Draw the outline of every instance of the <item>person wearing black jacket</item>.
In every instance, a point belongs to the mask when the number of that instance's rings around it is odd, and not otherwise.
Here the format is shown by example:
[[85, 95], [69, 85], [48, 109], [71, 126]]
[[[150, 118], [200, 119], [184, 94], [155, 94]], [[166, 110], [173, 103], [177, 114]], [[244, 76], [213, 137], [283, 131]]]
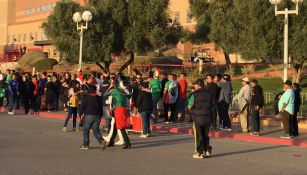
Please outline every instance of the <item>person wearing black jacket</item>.
[[300, 85], [297, 83], [293, 83], [292, 88], [294, 91], [295, 96], [294, 103], [294, 113], [291, 119], [290, 124], [291, 127], [290, 127], [292, 135], [296, 137], [297, 136], [299, 136], [298, 126], [297, 115], [300, 110], [301, 102], [301, 98], [300, 94], [301, 90]]
[[216, 83], [213, 82], [213, 80], [214, 76], [209, 74], [205, 78], [206, 86], [205, 88], [209, 91], [212, 96], [213, 101], [212, 112], [212, 116], [211, 121], [212, 129], [215, 130], [216, 130], [217, 113], [217, 103], [219, 96], [219, 88]]
[[22, 90], [24, 107], [25, 111], [25, 114], [28, 115], [29, 113], [30, 108], [30, 104], [31, 104], [33, 108], [34, 106], [35, 101], [34, 94], [35, 86], [31, 80], [28, 74], [26, 74], [25, 77], [25, 81], [23, 82], [23, 86]]
[[253, 129], [252, 127], [253, 132], [251, 132], [251, 135], [255, 136], [259, 136], [260, 126], [260, 117], [259, 112], [262, 107], [263, 107], [264, 101], [263, 90], [261, 86], [259, 85], [257, 80], [253, 79], [251, 82], [251, 86], [253, 90], [252, 94], [251, 105], [252, 117]]
[[213, 102], [213, 97], [208, 90], [203, 88], [204, 87], [204, 83], [202, 79], [200, 79], [193, 83], [195, 88], [195, 90], [192, 94], [189, 100], [188, 107], [191, 112], [193, 121], [193, 125], [195, 141], [195, 146], [196, 152], [193, 156], [193, 158], [198, 159], [202, 159], [206, 157], [210, 157], [211, 155], [211, 150], [212, 148], [209, 143], [209, 138], [208, 134], [209, 132], [209, 128], [211, 121]]
[[150, 122], [150, 116], [153, 110], [153, 102], [152, 98], [151, 89], [149, 88], [149, 84], [145, 82], [144, 81], [141, 85], [141, 90], [138, 94], [136, 103], [138, 107], [138, 112], [142, 113], [141, 114], [142, 120], [143, 132], [141, 136], [139, 137], [146, 138], [149, 136]]
[[83, 145], [79, 148], [85, 150], [89, 149], [89, 142], [90, 144], [89, 135], [90, 129], [92, 129], [95, 137], [100, 144], [103, 151], [104, 150], [106, 149], [106, 142], [103, 138], [99, 129], [99, 126], [101, 121], [101, 117], [103, 114], [102, 103], [101, 99], [98, 95], [96, 90], [96, 86], [89, 86], [89, 91], [82, 101], [80, 114], [81, 113], [83, 116]]

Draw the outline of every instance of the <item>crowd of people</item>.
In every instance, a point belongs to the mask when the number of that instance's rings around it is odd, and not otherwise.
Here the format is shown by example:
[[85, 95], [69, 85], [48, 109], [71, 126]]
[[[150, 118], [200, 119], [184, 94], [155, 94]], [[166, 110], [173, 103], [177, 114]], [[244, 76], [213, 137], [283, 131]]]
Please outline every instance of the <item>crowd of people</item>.
[[[67, 117], [63, 126], [63, 131], [67, 131], [68, 122], [72, 116], [73, 122], [73, 131], [83, 130], [83, 144], [80, 149], [89, 149], [89, 132], [92, 128], [95, 137], [104, 149], [118, 145], [124, 145], [124, 149], [132, 148], [126, 130], [129, 126], [129, 116], [134, 115], [140, 115], [142, 119], [142, 133], [139, 137], [146, 138], [151, 136], [150, 126], [152, 118], [152, 123], [163, 122], [167, 124], [179, 122], [193, 122], [195, 141], [195, 151], [194, 158], [202, 158], [211, 156], [211, 148], [208, 134], [210, 129], [215, 130], [232, 131], [232, 126], [230, 114], [240, 116], [241, 131], [245, 133], [249, 132], [253, 136], [260, 136], [260, 111], [264, 105], [264, 97], [262, 88], [256, 79], [242, 78], [242, 87], [236, 96], [232, 97], [233, 90], [230, 75], [226, 74], [206, 75], [192, 83], [191, 93], [188, 92], [189, 85], [185, 72], [178, 75], [172, 73], [164, 74], [157, 70], [149, 72], [146, 76], [135, 69], [131, 77], [126, 77], [120, 74], [110, 74], [105, 71], [100, 73], [94, 72], [88, 75], [79, 71], [75, 74], [66, 73], [62, 75], [56, 73], [48, 74], [44, 72], [32, 75], [27, 73], [21, 74], [12, 70], [7, 70], [7, 74], [0, 73], [0, 107], [3, 111], [6, 105], [8, 109], [8, 114], [13, 115], [22, 105], [26, 115], [31, 115], [40, 110], [52, 111], [61, 109], [60, 104], [63, 104], [63, 110], [67, 112]], [[300, 86], [287, 80], [283, 86], [284, 92], [278, 94], [275, 101], [276, 112], [281, 115], [285, 133], [281, 138], [291, 138], [298, 135], [297, 116], [300, 105]], [[102, 138], [99, 128], [101, 117], [105, 120], [103, 129], [110, 134]], [[190, 112], [190, 118], [186, 118], [187, 108]], [[79, 116], [80, 120], [78, 127], [76, 122]], [[115, 142], [117, 134], [120, 141]], [[7, 103], [3, 103], [5, 98]], [[229, 107], [232, 106], [231, 113]]]

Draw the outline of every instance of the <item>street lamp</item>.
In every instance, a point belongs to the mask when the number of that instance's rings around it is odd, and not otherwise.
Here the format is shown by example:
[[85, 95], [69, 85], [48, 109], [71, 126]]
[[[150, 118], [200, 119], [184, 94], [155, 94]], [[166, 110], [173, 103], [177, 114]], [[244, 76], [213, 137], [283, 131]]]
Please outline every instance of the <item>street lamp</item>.
[[[79, 59], [79, 69], [82, 70], [82, 53], [83, 37], [83, 30], [86, 30], [88, 27], [88, 22], [92, 20], [92, 13], [89, 11], [84, 11], [81, 17], [81, 13], [79, 12], [74, 13], [73, 17], [73, 21], [77, 23], [77, 30], [80, 30], [80, 42]], [[81, 22], [83, 21], [81, 20], [85, 21], [86, 24], [85, 25], [81, 24], [80, 25], [79, 27], [79, 23]]]
[[303, 2], [303, 0], [292, 0], [292, 2], [296, 4], [296, 9], [294, 10], [289, 10], [286, 7], [284, 11], [278, 11], [277, 7], [279, 3], [280, 4], [282, 0], [269, 0], [271, 4], [275, 5], [275, 15], [283, 15], [285, 16], [284, 25], [284, 74], [283, 78], [284, 82], [288, 79], [288, 70], [287, 72], [289, 58], [288, 57], [288, 15], [290, 14], [294, 14], [298, 15], [298, 4], [301, 2]]

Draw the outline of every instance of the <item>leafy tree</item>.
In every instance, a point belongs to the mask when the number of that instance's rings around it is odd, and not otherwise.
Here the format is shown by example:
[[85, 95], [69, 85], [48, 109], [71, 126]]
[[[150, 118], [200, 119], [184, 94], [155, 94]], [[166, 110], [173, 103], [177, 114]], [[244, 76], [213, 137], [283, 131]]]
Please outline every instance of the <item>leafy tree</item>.
[[[112, 52], [118, 55], [125, 53], [130, 53], [128, 63], [133, 62], [133, 52], [140, 53], [145, 52], [159, 48], [167, 43], [167, 36], [170, 30], [168, 23], [169, 16], [168, 11], [169, 0], [90, 0], [84, 7], [70, 0], [62, 0], [57, 3], [53, 13], [49, 16], [47, 21], [42, 25], [47, 35], [52, 40], [54, 44], [65, 56], [70, 62], [76, 62], [79, 48], [79, 36], [76, 27], [71, 18], [74, 12], [79, 11], [90, 10], [93, 14], [93, 18], [89, 25], [89, 29], [84, 32], [84, 37], [83, 60], [89, 62], [94, 62], [102, 68], [108, 69], [112, 61], [111, 56]], [[100, 65], [102, 62], [104, 66]]]

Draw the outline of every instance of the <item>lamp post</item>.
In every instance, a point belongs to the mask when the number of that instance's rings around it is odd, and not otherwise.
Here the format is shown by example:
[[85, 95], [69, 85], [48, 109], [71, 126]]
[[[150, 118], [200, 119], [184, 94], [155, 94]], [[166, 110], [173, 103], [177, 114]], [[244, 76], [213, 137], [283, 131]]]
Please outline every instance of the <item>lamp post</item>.
[[275, 5], [275, 15], [283, 15], [285, 16], [284, 23], [284, 74], [283, 78], [284, 82], [288, 79], [288, 64], [289, 60], [288, 51], [288, 18], [289, 14], [294, 14], [298, 15], [298, 4], [301, 2], [303, 2], [303, 0], [292, 0], [292, 2], [296, 4], [296, 9], [294, 10], [289, 10], [286, 7], [284, 11], [279, 11], [277, 8], [278, 4], [280, 4], [282, 0], [268, 0], [272, 3], [271, 4]]
[[[87, 30], [88, 26], [88, 22], [92, 20], [92, 13], [89, 11], [84, 11], [81, 17], [81, 13], [79, 12], [74, 13], [73, 17], [73, 21], [77, 23], [77, 30], [80, 30], [80, 42], [79, 59], [79, 69], [82, 70], [82, 54], [83, 38], [83, 30]], [[82, 20], [85, 21], [86, 24], [85, 25], [81, 24], [79, 25], [80, 22], [82, 22]]]

